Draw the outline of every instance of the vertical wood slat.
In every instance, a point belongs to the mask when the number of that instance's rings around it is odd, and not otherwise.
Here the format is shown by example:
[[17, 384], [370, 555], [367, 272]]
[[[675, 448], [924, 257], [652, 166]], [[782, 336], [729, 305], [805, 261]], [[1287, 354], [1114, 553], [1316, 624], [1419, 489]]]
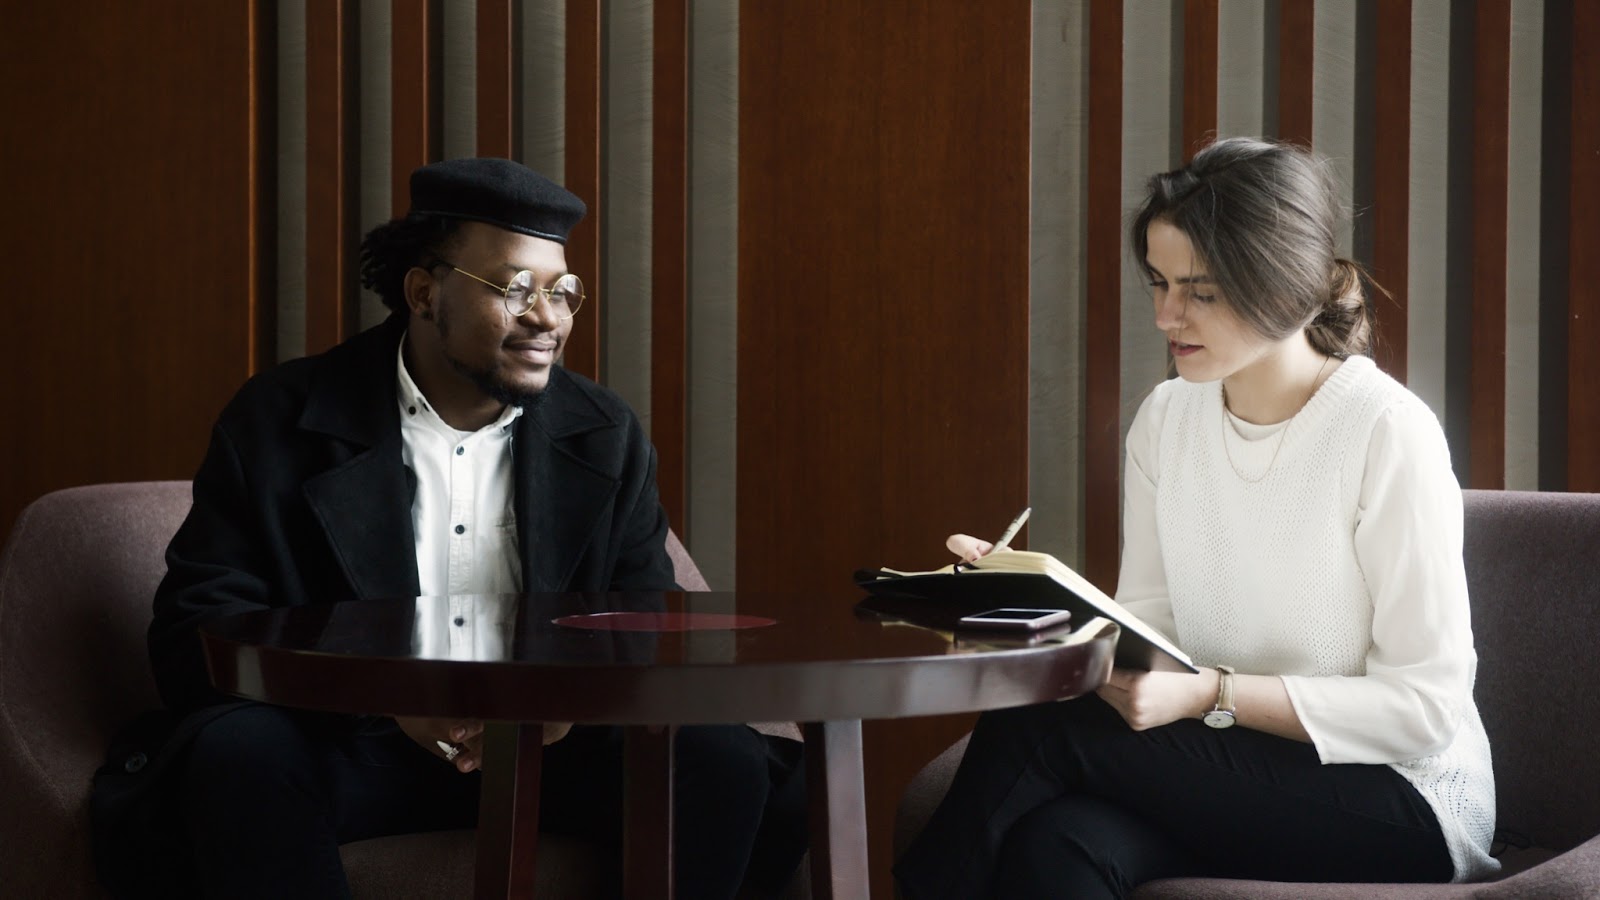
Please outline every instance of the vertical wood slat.
[[356, 0], [331, 0], [306, 5], [306, 145], [305, 350], [308, 355], [330, 349], [357, 329], [358, 177], [357, 59], [359, 34]]
[[1371, 299], [1377, 342], [1373, 352], [1378, 365], [1404, 384], [1407, 374], [1410, 184], [1410, 122], [1412, 1], [1408, 0], [1386, 0], [1376, 6], [1373, 149], [1372, 268], [1374, 279], [1392, 295], [1392, 300], [1378, 292]]
[[1182, 147], [1185, 164], [1191, 159], [1207, 138], [1215, 134], [1218, 120], [1218, 0], [1185, 0], [1183, 19], [1184, 34]]
[[1505, 472], [1505, 372], [1508, 187], [1508, 144], [1510, 89], [1510, 0], [1482, 0], [1476, 5], [1473, 49], [1471, 266], [1472, 299], [1469, 385], [1471, 408], [1469, 447], [1470, 487], [1485, 489], [1503, 489]]
[[476, 76], [477, 150], [478, 155], [518, 159], [520, 150], [516, 142], [519, 134], [516, 77], [519, 25], [516, 12], [519, 5], [513, 0], [477, 0], [476, 20], [477, 68]]
[[689, 67], [688, 44], [689, 13], [687, 0], [656, 0], [654, 7], [652, 178], [651, 423], [651, 437], [659, 455], [657, 482], [662, 505], [684, 542], [689, 542], [686, 498], [687, 468], [687, 383], [688, 161]]
[[[249, 1], [248, 42], [249, 111], [247, 125], [249, 151], [246, 166], [248, 184], [246, 240], [248, 245], [246, 298], [247, 314], [247, 371], [253, 375], [277, 360], [277, 308], [275, 303], [277, 242], [277, 167], [267, 164], [267, 148], [277, 146], [276, 110], [278, 103], [276, 91], [279, 51], [275, 4]], [[7, 524], [5, 515], [0, 509], [0, 542], [4, 541]]]
[[1094, 0], [1089, 9], [1089, 85], [1085, 270], [1085, 524], [1085, 577], [1107, 592], [1113, 592], [1117, 578], [1120, 535], [1120, 386], [1121, 296], [1123, 0]]
[[440, 103], [441, 53], [439, 0], [392, 0], [392, 50], [391, 61], [392, 106], [391, 200], [395, 216], [403, 216], [409, 208], [409, 176], [414, 169], [439, 159], [442, 146]]
[[1314, 64], [1315, 0], [1280, 0], [1279, 32], [1278, 135], [1280, 139], [1310, 147], [1313, 139], [1313, 80]]
[[1568, 346], [1567, 489], [1575, 491], [1600, 492], [1600, 355], [1593, 351], [1600, 339], [1600, 292], [1592, 270], [1595, 248], [1600, 246], [1600, 207], [1594, 200], [1600, 196], [1600, 106], [1595, 99], [1600, 91], [1600, 4], [1578, 0], [1572, 3], [1571, 52], [1571, 150], [1569, 212]]
[[570, 0], [567, 4], [565, 150], [565, 187], [586, 201], [588, 213], [572, 232], [566, 246], [567, 267], [584, 280], [587, 296], [583, 309], [575, 318], [565, 351], [564, 366], [570, 370], [599, 381], [605, 304], [600, 264], [600, 250], [604, 202], [601, 173], [603, 76], [602, 71], [602, 20], [605, 0]]

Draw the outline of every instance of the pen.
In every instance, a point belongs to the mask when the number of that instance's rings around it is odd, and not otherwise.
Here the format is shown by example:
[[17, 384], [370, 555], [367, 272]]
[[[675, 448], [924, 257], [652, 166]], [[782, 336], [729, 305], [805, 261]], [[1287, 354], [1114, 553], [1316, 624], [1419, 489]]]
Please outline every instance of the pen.
[[1009, 544], [1009, 541], [1013, 539], [1027, 521], [1031, 513], [1031, 507], [1027, 507], [1010, 523], [994, 546], [996, 550]]

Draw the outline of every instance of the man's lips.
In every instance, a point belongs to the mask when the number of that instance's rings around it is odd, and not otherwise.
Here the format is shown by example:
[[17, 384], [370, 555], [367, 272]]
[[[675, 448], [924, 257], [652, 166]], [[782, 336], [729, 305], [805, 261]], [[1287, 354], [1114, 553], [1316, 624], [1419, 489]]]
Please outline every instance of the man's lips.
[[559, 345], [555, 342], [546, 343], [542, 342], [520, 342], [507, 344], [507, 349], [519, 356], [537, 362], [550, 362]]

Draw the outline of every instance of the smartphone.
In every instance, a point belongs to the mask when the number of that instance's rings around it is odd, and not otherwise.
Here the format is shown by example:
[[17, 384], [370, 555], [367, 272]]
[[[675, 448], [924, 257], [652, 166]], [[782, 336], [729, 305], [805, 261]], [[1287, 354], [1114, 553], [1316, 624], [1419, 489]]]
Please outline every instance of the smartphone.
[[1035, 631], [1063, 623], [1070, 619], [1071, 614], [1069, 610], [1053, 609], [999, 608], [962, 617], [959, 621], [964, 626], [1012, 630]]

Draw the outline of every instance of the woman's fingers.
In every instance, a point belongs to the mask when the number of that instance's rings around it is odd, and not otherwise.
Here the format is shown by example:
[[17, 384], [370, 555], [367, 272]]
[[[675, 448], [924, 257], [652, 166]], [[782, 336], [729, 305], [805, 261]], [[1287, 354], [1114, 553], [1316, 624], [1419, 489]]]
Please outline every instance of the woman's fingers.
[[947, 549], [960, 558], [962, 562], [972, 562], [992, 551], [994, 546], [989, 542], [964, 534], [955, 534], [948, 537], [946, 543]]

